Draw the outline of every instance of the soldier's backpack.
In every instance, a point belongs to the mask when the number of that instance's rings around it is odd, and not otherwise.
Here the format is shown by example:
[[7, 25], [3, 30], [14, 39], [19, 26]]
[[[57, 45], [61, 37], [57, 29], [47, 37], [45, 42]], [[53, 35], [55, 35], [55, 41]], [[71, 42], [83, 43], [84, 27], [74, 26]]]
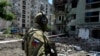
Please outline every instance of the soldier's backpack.
[[[27, 46], [28, 46], [28, 42], [31, 38], [33, 34], [35, 33], [35, 31], [37, 31], [37, 30], [32, 30], [28, 32], [28, 30], [23, 38], [23, 41], [22, 41], [22, 50], [24, 50], [25, 52], [27, 52], [26, 55], [28, 55], [28, 47]], [[45, 53], [47, 55], [47, 54], [50, 54], [50, 56], [57, 56], [56, 48], [54, 43], [47, 43], [45, 42]], [[47, 38], [45, 38], [45, 36], [44, 36], [45, 39], [44, 40], [46, 39], [47, 40]], [[30, 34], [31, 33], [31, 34]], [[47, 41], [48, 42], [48, 41]], [[26, 48], [26, 49], [25, 49]], [[53, 50], [53, 51], [52, 51]]]
[[[28, 43], [30, 40], [32, 36], [35, 32], [36, 31], [38, 30], [33, 30], [29, 31], [29, 29], [28, 29], [25, 34], [23, 38], [22, 45], [22, 50], [24, 50], [26, 54], [26, 56], [28, 55]], [[30, 33], [31, 33], [31, 34], [30, 35]]]

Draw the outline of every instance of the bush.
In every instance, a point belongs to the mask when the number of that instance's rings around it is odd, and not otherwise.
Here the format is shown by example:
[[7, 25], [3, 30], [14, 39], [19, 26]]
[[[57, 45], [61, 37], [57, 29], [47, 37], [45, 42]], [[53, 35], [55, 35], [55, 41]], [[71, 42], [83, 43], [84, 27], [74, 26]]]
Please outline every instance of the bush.
[[10, 28], [7, 29], [3, 31], [5, 32], [2, 34], [10, 34], [11, 32]]

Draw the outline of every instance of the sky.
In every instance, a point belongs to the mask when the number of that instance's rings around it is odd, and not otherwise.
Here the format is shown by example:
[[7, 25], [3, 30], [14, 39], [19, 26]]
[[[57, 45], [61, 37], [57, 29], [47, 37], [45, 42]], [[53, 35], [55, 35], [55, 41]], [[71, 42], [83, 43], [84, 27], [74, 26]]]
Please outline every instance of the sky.
[[49, 0], [49, 3], [52, 4], [52, 0]]

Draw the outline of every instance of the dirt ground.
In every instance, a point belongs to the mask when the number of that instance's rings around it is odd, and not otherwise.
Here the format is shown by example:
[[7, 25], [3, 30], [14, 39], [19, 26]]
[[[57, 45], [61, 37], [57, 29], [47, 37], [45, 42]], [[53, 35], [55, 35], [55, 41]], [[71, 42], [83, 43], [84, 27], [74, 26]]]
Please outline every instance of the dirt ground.
[[[18, 43], [14, 43], [4, 44], [0, 44], [0, 56], [26, 56], [24, 52], [21, 48], [21, 42], [16, 42]], [[68, 46], [60, 43], [59, 44], [57, 43], [58, 44], [57, 49], [58, 53], [61, 54], [65, 54], [62, 56], [66, 55], [65, 56], [69, 55], [71, 56], [75, 55], [73, 56], [77, 55], [76, 56], [80, 55], [80, 53], [81, 53], [81, 56], [83, 55], [84, 56], [86, 55], [85, 52], [74, 52], [76, 51], [72, 50], [71, 52], [69, 51], [70, 54], [66, 53], [67, 51], [66, 52], [67, 49], [65, 48], [69, 48], [70, 49]], [[72, 53], [74, 54], [71, 54]]]
[[[63, 56], [86, 56], [86, 54], [88, 54], [88, 52], [85, 51], [86, 48], [89, 49], [89, 48], [87, 47], [88, 45], [87, 44], [84, 44], [85, 41], [82, 40], [77, 42], [75, 39], [71, 38], [70, 40], [69, 38], [56, 38], [56, 39], [51, 39], [51, 40], [55, 40], [56, 43], [56, 47], [58, 47], [56, 48], [57, 49], [58, 54], [65, 54]], [[16, 42], [16, 43], [9, 43], [9, 44], [0, 44], [0, 56], [26, 56], [23, 50], [21, 49], [22, 46], [21, 46], [21, 42]], [[76, 50], [73, 48], [73, 46], [70, 45], [79, 46], [80, 48], [82, 45], [84, 50]], [[9, 39], [6, 39], [9, 40]], [[85, 46], [85, 45], [87, 45]], [[92, 41], [93, 42], [93, 41]], [[86, 47], [86, 48], [85, 47]]]
[[0, 44], [0, 56], [25, 56], [24, 50], [23, 52], [21, 49], [21, 42], [18, 42], [16, 43], [3, 44]]

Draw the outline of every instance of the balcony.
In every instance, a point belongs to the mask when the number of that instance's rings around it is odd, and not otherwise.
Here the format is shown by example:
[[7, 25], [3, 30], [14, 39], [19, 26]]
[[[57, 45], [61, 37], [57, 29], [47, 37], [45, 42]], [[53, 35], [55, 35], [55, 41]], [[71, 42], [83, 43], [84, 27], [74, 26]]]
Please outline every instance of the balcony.
[[100, 0], [99, 2], [95, 2], [87, 3], [86, 5], [86, 9], [91, 9], [100, 8]]
[[57, 21], [56, 24], [61, 24], [63, 22], [61, 21]]
[[100, 0], [86, 0], [86, 3], [90, 4], [91, 3], [95, 3], [100, 2]]

